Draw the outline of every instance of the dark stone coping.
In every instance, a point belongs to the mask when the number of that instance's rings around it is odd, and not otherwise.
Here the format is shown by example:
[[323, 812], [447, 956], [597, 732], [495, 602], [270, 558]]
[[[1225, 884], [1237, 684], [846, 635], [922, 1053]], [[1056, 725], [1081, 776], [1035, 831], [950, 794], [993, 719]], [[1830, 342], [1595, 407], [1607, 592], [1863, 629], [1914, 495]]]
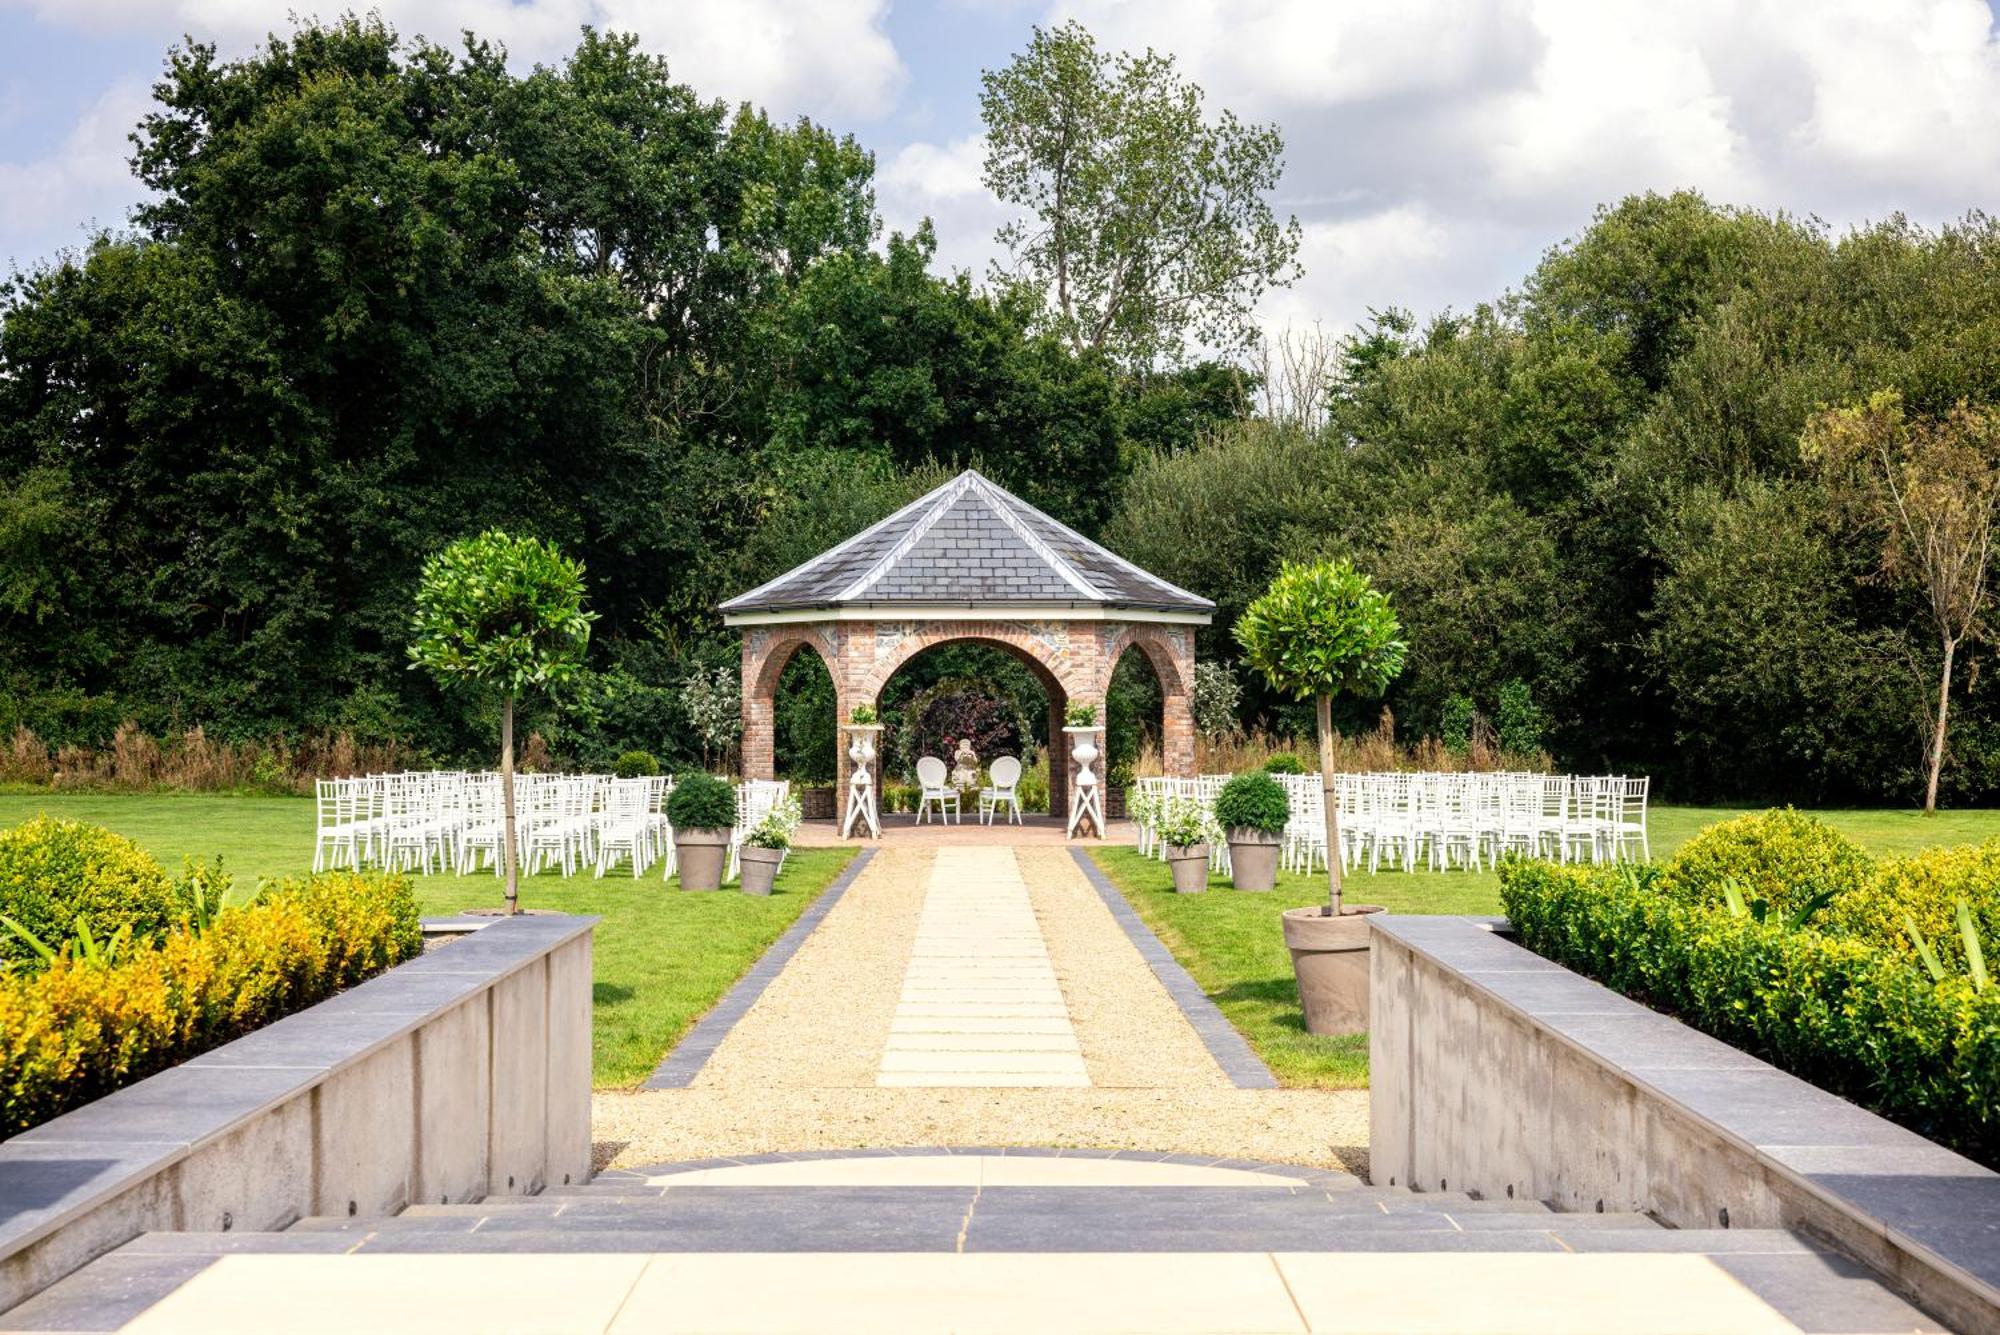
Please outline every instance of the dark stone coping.
[[640, 1088], [654, 1090], [684, 1088], [691, 1084], [719, 1045], [765, 991], [873, 857], [876, 850], [865, 847], [857, 855], [717, 1003], [672, 1048]]
[[1178, 1007], [1218, 1065], [1237, 1088], [1278, 1088], [1277, 1078], [1193, 978], [1138, 915], [1097, 864], [1084, 850], [1071, 848], [1072, 857]]
[[1774, 1174], [1936, 1272], [2000, 1305], [2000, 1175], [1910, 1131], [1518, 946], [1495, 931], [1494, 920], [1442, 916], [1370, 915], [1372, 929], [1505, 1004], [1537, 1029], [1672, 1106]]
[[478, 933], [404, 963], [337, 995], [0, 1142], [0, 1258], [11, 1256], [233, 1131], [246, 1121], [293, 1099], [465, 1000], [593, 929], [596, 917], [537, 915], [487, 921]]
[[1334, 1191], [1361, 1188], [1362, 1181], [1346, 1170], [1221, 1156], [1124, 1149], [1016, 1146], [909, 1146], [903, 1147], [779, 1152], [672, 1162], [631, 1168], [606, 1169], [593, 1176], [593, 1185], [615, 1184], [710, 1169], [788, 1162], [901, 1157], [973, 1156], [1056, 1158], [1114, 1159], [1259, 1172], [1292, 1178], [1303, 1188]]

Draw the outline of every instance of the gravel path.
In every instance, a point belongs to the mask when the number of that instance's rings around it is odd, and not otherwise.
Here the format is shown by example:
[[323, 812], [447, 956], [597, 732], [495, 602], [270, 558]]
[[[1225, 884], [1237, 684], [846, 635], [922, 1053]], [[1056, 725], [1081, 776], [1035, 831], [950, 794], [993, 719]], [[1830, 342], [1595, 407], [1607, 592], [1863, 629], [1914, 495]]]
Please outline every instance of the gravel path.
[[796, 1150], [954, 1145], [1036, 1145], [1204, 1154], [1365, 1170], [1367, 1095], [1360, 1091], [1234, 1089], [1063, 848], [1014, 849], [1090, 1075], [1089, 1088], [876, 1088], [876, 1083], [936, 855], [933, 849], [890, 848], [880, 852], [686, 1089], [596, 1095], [594, 1126], [599, 1167]]

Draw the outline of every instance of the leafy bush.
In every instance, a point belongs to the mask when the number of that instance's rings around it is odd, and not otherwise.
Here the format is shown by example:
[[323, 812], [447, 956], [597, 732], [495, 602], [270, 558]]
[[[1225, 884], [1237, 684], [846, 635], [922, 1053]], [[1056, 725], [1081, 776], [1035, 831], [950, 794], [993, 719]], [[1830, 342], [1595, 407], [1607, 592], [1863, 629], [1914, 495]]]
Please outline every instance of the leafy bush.
[[1916, 951], [1904, 925], [1906, 914], [1953, 971], [1964, 971], [1965, 951], [1957, 921], [1957, 903], [1966, 901], [1979, 936], [1988, 943], [2000, 942], [2000, 838], [1978, 846], [1927, 849], [1912, 856], [1879, 860], [1865, 893], [1837, 896], [1817, 922], [1824, 930], [1863, 939], [1916, 961]]
[[1935, 982], [1901, 955], [1867, 939], [1757, 921], [1701, 899], [1665, 892], [1666, 877], [1630, 869], [1619, 871], [1510, 860], [1501, 869], [1503, 908], [1525, 946], [1836, 1093], [1863, 1103], [1923, 1134], [1990, 1163], [2000, 1157], [2000, 991], [1960, 975]]
[[619, 755], [612, 766], [614, 776], [623, 779], [657, 776], [660, 772], [658, 760], [647, 750], [630, 750]]
[[1096, 706], [1091, 704], [1074, 703], [1067, 706], [1065, 710], [1065, 725], [1071, 727], [1091, 727], [1096, 725], [1098, 713]]
[[667, 799], [666, 813], [669, 823], [676, 829], [727, 829], [734, 825], [736, 814], [735, 788], [727, 781], [697, 770], [679, 777]]
[[1239, 727], [1237, 715], [1242, 693], [1233, 669], [1224, 663], [1205, 659], [1196, 664], [1191, 695], [1191, 707], [1196, 728], [1205, 738], [1216, 738], [1234, 731]]
[[1266, 773], [1254, 772], [1234, 776], [1221, 788], [1214, 805], [1214, 823], [1225, 831], [1245, 829], [1271, 835], [1282, 834], [1290, 815], [1289, 799], [1283, 785]]
[[421, 951], [421, 928], [409, 879], [337, 872], [270, 885], [251, 906], [222, 910], [204, 930], [181, 928], [168, 932], [158, 945], [137, 950], [108, 968], [66, 957], [39, 973], [0, 973], [0, 1140], [333, 994]]
[[1781, 916], [1827, 890], [1834, 895], [1828, 911], [1836, 913], [1843, 898], [1868, 885], [1876, 868], [1867, 854], [1817, 818], [1786, 808], [1739, 817], [1707, 828], [1681, 848], [1667, 864], [1659, 886], [1664, 893], [1687, 902], [1712, 906], [1722, 904], [1725, 881], [1735, 881], [1747, 899], [1763, 898]]
[[[0, 911], [51, 948], [73, 937], [80, 918], [93, 938], [103, 943], [128, 926], [134, 942], [149, 942], [164, 932], [182, 915], [172, 883], [156, 861], [128, 839], [83, 822], [41, 816], [0, 834]], [[0, 962], [33, 968], [40, 956], [13, 932], [0, 932]]]
[[774, 804], [762, 819], [745, 835], [745, 842], [750, 846], [771, 850], [785, 850], [791, 847], [792, 839], [802, 818], [800, 803], [797, 798], [788, 794]]
[[1301, 775], [1313, 772], [1301, 758], [1290, 752], [1279, 752], [1270, 756], [1263, 765], [1264, 772], [1275, 775]]
[[1475, 704], [1471, 697], [1461, 694], [1453, 694], [1444, 700], [1439, 717], [1439, 738], [1447, 750], [1458, 756], [1464, 755], [1469, 749], [1477, 716]]
[[1542, 750], [1546, 719], [1541, 709], [1534, 703], [1530, 687], [1523, 681], [1516, 679], [1503, 683], [1498, 692], [1494, 721], [1501, 750], [1516, 754], [1532, 754]]

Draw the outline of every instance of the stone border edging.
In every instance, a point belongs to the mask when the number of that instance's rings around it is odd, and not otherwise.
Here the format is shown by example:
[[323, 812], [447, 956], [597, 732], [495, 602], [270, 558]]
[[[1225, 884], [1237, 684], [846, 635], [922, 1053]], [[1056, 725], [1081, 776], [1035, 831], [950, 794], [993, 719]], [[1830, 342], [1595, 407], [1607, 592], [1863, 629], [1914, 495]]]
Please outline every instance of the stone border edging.
[[1372, 953], [1371, 1161], [1377, 1179], [1422, 1188], [1437, 1180], [1457, 1190], [1529, 1192], [1560, 1210], [1643, 1210], [1679, 1227], [1778, 1227], [1810, 1232], [1855, 1258], [1955, 1329], [2000, 1332], [2000, 1174], [1505, 939], [1487, 921], [1449, 916], [1375, 915]]
[[790, 1162], [901, 1157], [960, 1156], [1114, 1159], [1265, 1173], [1290, 1177], [1306, 1189], [1339, 1190], [1361, 1186], [1360, 1178], [1344, 1170], [1239, 1158], [1141, 1150], [1018, 1146], [909, 1146], [894, 1148], [795, 1151], [668, 1162], [631, 1168], [607, 1168], [591, 1178], [592, 1184], [616, 1184], [625, 1180], [667, 1176], [708, 1169]]
[[1071, 856], [1194, 1030], [1213, 1059], [1237, 1089], [1270, 1089], [1280, 1087], [1275, 1075], [1149, 927], [1085, 850], [1071, 847]]
[[679, 1089], [690, 1086], [714, 1052], [782, 970], [878, 851], [866, 846], [855, 857], [715, 1005], [684, 1034], [639, 1088], [647, 1090]]

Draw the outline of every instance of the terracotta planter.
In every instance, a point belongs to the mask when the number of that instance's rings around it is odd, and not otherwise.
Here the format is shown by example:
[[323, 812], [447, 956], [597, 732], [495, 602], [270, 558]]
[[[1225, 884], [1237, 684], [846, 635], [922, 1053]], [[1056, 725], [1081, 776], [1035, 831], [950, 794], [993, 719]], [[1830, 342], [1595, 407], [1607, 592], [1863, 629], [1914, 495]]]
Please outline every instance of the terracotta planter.
[[1307, 1032], [1332, 1035], [1366, 1032], [1369, 1023], [1370, 927], [1365, 915], [1384, 911], [1381, 905], [1347, 905], [1339, 917], [1326, 916], [1319, 905], [1284, 911], [1283, 933], [1294, 964]]
[[740, 851], [740, 888], [744, 894], [764, 896], [771, 894], [775, 878], [784, 859], [785, 851], [746, 845]]
[[712, 891], [719, 888], [726, 861], [731, 831], [727, 827], [710, 829], [679, 829], [674, 832], [678, 873], [682, 889], [690, 891]]
[[1181, 894], [1202, 893], [1207, 887], [1209, 864], [1209, 849], [1206, 843], [1187, 846], [1167, 845], [1167, 860], [1171, 869], [1175, 891]]
[[1228, 831], [1233, 887], [1239, 891], [1268, 892], [1274, 888], [1282, 836], [1237, 826]]

